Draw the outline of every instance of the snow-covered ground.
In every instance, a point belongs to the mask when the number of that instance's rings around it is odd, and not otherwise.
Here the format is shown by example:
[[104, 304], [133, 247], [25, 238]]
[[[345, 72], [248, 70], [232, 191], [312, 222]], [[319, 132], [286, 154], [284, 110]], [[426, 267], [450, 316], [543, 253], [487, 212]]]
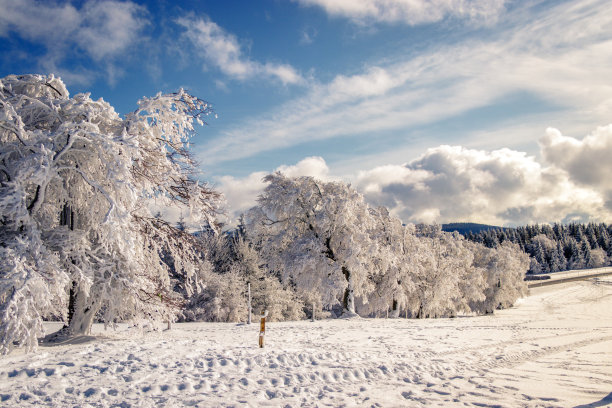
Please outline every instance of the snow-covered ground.
[[[95, 338], [84, 338], [71, 344], [41, 347], [36, 354], [13, 353], [0, 359], [0, 407], [45, 406], [57, 407], [248, 406], [384, 406], [481, 406], [526, 407], [612, 406], [612, 276], [594, 280], [573, 282], [535, 289], [514, 308], [489, 316], [431, 320], [381, 319], [358, 319], [268, 323], [265, 349], [257, 348], [259, 325], [216, 324], [212, 323], [176, 324], [170, 331], [144, 332], [122, 326], [116, 331], [105, 331], [99, 326], [94, 327]], [[58, 326], [49, 324], [47, 328], [52, 330]]]
[[608, 273], [612, 273], [612, 267], [603, 267], [601, 268], [583, 269], [579, 270], [575, 270], [563, 271], [537, 275], [540, 276], [550, 276], [550, 280], [558, 280], [579, 277], [586, 277], [594, 275], [599, 275]]

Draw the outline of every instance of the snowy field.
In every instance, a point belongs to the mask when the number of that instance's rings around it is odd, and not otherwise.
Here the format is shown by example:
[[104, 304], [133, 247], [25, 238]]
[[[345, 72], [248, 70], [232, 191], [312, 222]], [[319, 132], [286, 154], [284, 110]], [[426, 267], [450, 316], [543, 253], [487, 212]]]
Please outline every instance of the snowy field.
[[[170, 331], [144, 332], [122, 326], [116, 331], [104, 331], [101, 326], [94, 326], [94, 338], [84, 338], [71, 344], [40, 348], [36, 354], [13, 353], [0, 359], [0, 407], [46, 406], [50, 407], [257, 406], [287, 407], [342, 406], [387, 407], [412, 406], [593, 407], [612, 406], [612, 276], [533, 289], [530, 296], [519, 301], [516, 307], [491, 316], [428, 320], [359, 319], [268, 323], [265, 349], [257, 348], [259, 325], [216, 324], [212, 323], [176, 324]], [[58, 327], [48, 324], [49, 331]]]

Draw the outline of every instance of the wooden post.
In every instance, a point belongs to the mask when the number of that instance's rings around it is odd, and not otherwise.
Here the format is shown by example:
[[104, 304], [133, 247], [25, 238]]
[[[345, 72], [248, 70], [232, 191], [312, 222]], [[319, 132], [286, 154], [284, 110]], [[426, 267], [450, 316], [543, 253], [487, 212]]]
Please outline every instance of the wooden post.
[[167, 330], [171, 330], [171, 319], [169, 318], [167, 322]]
[[250, 282], [247, 283], [248, 297], [248, 320], [247, 324], [249, 324], [250, 325], [252, 321], [251, 308], [251, 291]]
[[311, 321], [314, 322], [315, 320], [315, 304], [316, 303], [312, 302], [312, 316]]
[[267, 309], [261, 316], [260, 328], [259, 341], [259, 347], [262, 348], [264, 347], [265, 324], [265, 320], [268, 314], [268, 313]]

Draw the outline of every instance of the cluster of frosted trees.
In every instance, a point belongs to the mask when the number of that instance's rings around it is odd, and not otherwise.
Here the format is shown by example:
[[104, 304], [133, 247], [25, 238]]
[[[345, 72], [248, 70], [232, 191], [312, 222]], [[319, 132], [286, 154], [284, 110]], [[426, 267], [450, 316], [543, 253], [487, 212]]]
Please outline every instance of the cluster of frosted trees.
[[528, 267], [528, 258], [517, 246], [509, 243], [492, 249], [464, 240], [460, 235], [442, 232], [439, 227], [404, 225], [384, 208], [370, 208], [359, 193], [345, 183], [321, 182], [309, 177], [290, 178], [278, 173], [265, 177], [268, 184], [257, 205], [245, 215], [242, 229], [245, 242], [260, 259], [257, 264], [272, 276], [276, 276], [283, 286], [299, 293], [297, 300], [303, 302], [306, 310], [313, 304], [321, 312], [330, 311], [346, 315], [380, 316], [390, 312], [392, 316], [407, 315], [413, 317], [446, 317], [468, 312], [491, 313], [495, 308], [508, 307], [525, 292], [524, 275]]
[[556, 223], [551, 225], [531, 225], [512, 228], [484, 231], [477, 234], [467, 234], [468, 239], [492, 248], [504, 242], [511, 242], [515, 243], [530, 256], [530, 266], [529, 273], [545, 273], [576, 269], [595, 268], [610, 265], [612, 261], [612, 227], [603, 223], [597, 224], [593, 223], [583, 224], [573, 223], [566, 225]]
[[[491, 249], [433, 227], [404, 225], [384, 208], [372, 209], [354, 189], [342, 183], [323, 183], [308, 177], [290, 178], [275, 173], [265, 178], [268, 184], [257, 205], [246, 214], [239, 230], [222, 235], [214, 225], [221, 196], [194, 177], [196, 168], [186, 148], [195, 126], [211, 111], [206, 103], [183, 91], [139, 100], [138, 109], [122, 118], [104, 100], [93, 101], [87, 93], [70, 97], [62, 81], [52, 76], [30, 75], [0, 78], [0, 354], [17, 347], [34, 348], [43, 334], [42, 319], [61, 319], [67, 324], [55, 337], [86, 335], [94, 322], [198, 320], [215, 321], [245, 321], [248, 312], [247, 285], [251, 294], [250, 304], [254, 312], [268, 310], [271, 320], [302, 319], [309, 313], [378, 316], [390, 310], [392, 315], [404, 314], [414, 317], [442, 317], [464, 312], [490, 313], [496, 308], [510, 306], [526, 289], [522, 279], [528, 265], [526, 256], [510, 243]], [[209, 233], [197, 237], [150, 214], [153, 206], [179, 205], [190, 209], [193, 221], [199, 217]]]

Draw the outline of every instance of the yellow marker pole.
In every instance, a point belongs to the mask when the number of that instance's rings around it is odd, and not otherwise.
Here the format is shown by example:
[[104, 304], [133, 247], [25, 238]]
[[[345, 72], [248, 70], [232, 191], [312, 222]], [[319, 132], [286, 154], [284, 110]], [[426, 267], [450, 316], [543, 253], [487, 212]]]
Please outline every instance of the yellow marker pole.
[[268, 314], [268, 313], [267, 309], [261, 316], [260, 330], [259, 337], [259, 347], [262, 348], [264, 347], [265, 324], [265, 320]]

